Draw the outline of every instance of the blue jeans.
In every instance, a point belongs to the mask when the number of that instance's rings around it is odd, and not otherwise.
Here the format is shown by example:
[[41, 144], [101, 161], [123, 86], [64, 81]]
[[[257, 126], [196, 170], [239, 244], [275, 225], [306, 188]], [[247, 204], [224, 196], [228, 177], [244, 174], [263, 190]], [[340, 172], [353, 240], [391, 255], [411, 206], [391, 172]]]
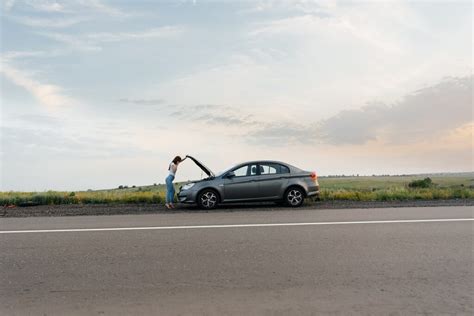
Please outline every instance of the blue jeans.
[[165, 180], [167, 189], [166, 198], [166, 203], [173, 203], [174, 200], [175, 190], [173, 183], [173, 181], [175, 177], [172, 175], [168, 175], [168, 176]]

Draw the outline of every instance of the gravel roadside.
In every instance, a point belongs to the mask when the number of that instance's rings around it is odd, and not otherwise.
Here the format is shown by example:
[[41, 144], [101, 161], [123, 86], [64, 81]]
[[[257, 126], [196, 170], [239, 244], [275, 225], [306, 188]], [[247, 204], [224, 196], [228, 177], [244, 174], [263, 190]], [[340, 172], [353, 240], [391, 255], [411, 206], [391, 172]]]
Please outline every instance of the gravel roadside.
[[[176, 209], [172, 210], [168, 210], [162, 204], [93, 204], [71, 205], [49, 205], [22, 207], [4, 208], [0, 209], [0, 217], [27, 217], [50, 216], [73, 216], [96, 215], [114, 215], [137, 214], [170, 213], [197, 212], [216, 212], [253, 211], [257, 210], [262, 211], [271, 211], [287, 209], [289, 208], [278, 206], [272, 203], [253, 203], [251, 204], [232, 204], [219, 206], [219, 209], [211, 211], [203, 211], [194, 206], [186, 205], [178, 205]], [[385, 208], [408, 207], [424, 207], [447, 206], [474, 206], [474, 199], [455, 199], [453, 200], [426, 200], [404, 201], [391, 201], [387, 202], [373, 201], [368, 202], [352, 201], [337, 201], [307, 202], [301, 209], [336, 209], [359, 208]]]

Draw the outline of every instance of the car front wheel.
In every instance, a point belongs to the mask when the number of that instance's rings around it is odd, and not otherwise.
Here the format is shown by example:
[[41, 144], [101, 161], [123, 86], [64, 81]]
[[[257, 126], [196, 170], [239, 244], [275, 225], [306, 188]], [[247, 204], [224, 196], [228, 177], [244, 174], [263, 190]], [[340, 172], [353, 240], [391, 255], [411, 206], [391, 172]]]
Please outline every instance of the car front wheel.
[[219, 198], [217, 194], [214, 190], [208, 190], [206, 189], [199, 194], [198, 199], [198, 204], [200, 208], [207, 209], [213, 209], [217, 207], [219, 200]]
[[294, 207], [298, 207], [302, 205], [304, 201], [304, 193], [302, 189], [295, 187], [291, 187], [293, 188], [288, 189], [285, 196], [285, 201], [288, 206]]

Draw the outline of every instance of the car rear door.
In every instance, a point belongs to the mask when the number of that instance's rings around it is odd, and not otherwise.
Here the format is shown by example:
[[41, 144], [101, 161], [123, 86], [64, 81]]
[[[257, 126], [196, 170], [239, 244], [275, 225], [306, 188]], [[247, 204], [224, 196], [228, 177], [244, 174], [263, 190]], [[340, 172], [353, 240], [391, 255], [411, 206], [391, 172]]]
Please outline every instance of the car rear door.
[[233, 170], [232, 170], [236, 175], [230, 178], [224, 177], [224, 201], [229, 201], [250, 200], [259, 198], [258, 191], [257, 172], [257, 164], [247, 164], [249, 165], [240, 166]]
[[259, 169], [260, 173], [258, 178], [259, 192], [259, 196], [263, 199], [277, 199], [282, 197], [283, 191], [286, 187], [288, 182], [289, 170], [288, 168], [282, 165], [275, 163], [259, 163]]

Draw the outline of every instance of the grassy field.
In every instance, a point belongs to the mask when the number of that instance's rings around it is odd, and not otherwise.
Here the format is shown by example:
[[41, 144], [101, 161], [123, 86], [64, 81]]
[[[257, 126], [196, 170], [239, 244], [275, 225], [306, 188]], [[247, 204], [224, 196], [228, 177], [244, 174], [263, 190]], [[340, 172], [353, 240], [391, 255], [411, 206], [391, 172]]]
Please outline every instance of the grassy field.
[[[474, 173], [463, 173], [461, 174], [429, 175], [353, 177], [320, 177], [319, 181], [321, 188], [321, 200], [328, 201], [334, 200], [379, 201], [424, 200], [449, 199], [474, 199]], [[119, 189], [72, 192], [49, 191], [45, 192], [0, 192], [0, 204], [5, 206], [12, 205], [40, 205], [73, 204], [144, 203], [164, 203], [165, 185], [151, 185], [149, 186], [131, 187]], [[433, 183], [429, 188], [411, 188], [407, 185], [414, 180], [420, 180], [430, 176]], [[175, 186], [179, 187], [179, 183]]]
[[365, 190], [380, 189], [391, 189], [405, 187], [412, 181], [425, 178], [430, 177], [437, 187], [442, 188], [464, 187], [467, 188], [474, 185], [474, 173], [463, 173], [459, 174], [433, 175], [418, 175], [396, 176], [347, 177], [325, 177], [319, 178], [320, 185], [327, 189]]
[[[387, 176], [357, 177], [336, 177], [320, 178], [321, 192], [321, 200], [345, 200], [368, 201], [388, 201], [411, 200], [455, 199], [461, 199], [474, 198], [474, 173], [464, 173], [460, 174], [432, 175]], [[414, 181], [423, 179], [429, 176], [433, 183], [432, 187], [426, 188], [409, 188], [408, 184]]]

